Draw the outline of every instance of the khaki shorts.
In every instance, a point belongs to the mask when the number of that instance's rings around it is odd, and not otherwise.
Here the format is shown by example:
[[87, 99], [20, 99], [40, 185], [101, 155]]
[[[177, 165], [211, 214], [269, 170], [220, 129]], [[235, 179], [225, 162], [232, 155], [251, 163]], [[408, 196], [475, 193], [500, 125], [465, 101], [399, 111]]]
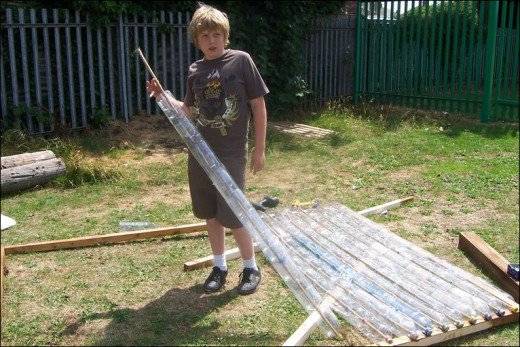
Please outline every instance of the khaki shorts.
[[[211, 181], [205, 172], [192, 155], [190, 154], [188, 160], [188, 172], [189, 184], [193, 213], [197, 218], [204, 219], [210, 219], [215, 218], [226, 228], [234, 229], [242, 227], [242, 225]], [[239, 188], [244, 192], [245, 179], [246, 157], [218, 157]]]

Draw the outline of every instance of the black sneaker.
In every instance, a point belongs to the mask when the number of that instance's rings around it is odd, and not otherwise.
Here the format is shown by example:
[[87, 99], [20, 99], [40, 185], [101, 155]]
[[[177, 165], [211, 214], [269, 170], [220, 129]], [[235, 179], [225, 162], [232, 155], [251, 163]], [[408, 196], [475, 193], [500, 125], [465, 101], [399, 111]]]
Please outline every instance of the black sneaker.
[[237, 287], [237, 292], [242, 295], [246, 295], [251, 294], [255, 292], [261, 280], [261, 272], [251, 268], [244, 268], [242, 272], [239, 277], [240, 279], [239, 285]]
[[228, 271], [221, 270], [219, 267], [215, 266], [203, 285], [204, 291], [207, 293], [211, 293], [219, 291], [222, 288], [226, 281], [226, 278]]

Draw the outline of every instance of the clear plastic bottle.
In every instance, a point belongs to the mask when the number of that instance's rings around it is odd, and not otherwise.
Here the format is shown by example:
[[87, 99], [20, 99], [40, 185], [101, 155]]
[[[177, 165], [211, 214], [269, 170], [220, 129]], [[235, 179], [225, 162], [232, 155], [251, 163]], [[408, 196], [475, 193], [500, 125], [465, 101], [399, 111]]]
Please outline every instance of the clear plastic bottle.
[[148, 221], [120, 221], [119, 224], [120, 231], [133, 231], [149, 229], [157, 227], [154, 224]]

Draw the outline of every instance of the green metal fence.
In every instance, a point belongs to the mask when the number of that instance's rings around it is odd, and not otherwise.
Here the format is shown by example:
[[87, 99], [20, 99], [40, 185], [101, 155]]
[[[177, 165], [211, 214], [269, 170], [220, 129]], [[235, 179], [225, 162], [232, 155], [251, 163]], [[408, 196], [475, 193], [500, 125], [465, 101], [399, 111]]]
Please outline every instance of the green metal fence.
[[376, 100], [380, 102], [479, 115], [482, 121], [496, 120], [517, 122], [519, 109], [518, 89], [519, 77], [518, 59], [520, 42], [519, 37], [520, 3], [515, 0], [505, 1], [358, 1], [356, 16], [356, 51], [354, 98], [356, 102], [363, 98]]

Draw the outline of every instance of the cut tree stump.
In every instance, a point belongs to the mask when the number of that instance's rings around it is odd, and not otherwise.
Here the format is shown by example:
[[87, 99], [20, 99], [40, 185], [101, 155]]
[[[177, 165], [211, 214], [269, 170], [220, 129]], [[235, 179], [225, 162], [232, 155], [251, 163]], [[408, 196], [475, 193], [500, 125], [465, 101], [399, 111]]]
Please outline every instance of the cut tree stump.
[[1, 192], [4, 193], [13, 192], [25, 189], [46, 183], [55, 177], [65, 172], [65, 164], [60, 158], [53, 158], [51, 159], [43, 160], [23, 165], [6, 168], [1, 170]]

